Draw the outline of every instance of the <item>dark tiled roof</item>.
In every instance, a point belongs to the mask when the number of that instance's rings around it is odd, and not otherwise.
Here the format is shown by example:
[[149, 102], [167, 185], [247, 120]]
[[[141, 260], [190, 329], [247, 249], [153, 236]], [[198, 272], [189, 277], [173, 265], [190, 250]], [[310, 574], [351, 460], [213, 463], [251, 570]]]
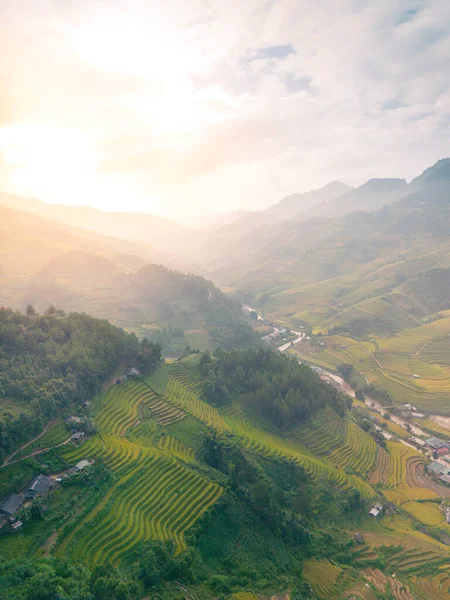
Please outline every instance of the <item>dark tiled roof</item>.
[[4, 500], [0, 506], [0, 510], [6, 513], [11, 515], [15, 513], [22, 503], [21, 498], [16, 494], [12, 494]]
[[32, 481], [27, 491], [32, 490], [37, 493], [43, 493], [47, 491], [50, 487], [52, 483], [52, 479], [42, 474], [40, 474]]

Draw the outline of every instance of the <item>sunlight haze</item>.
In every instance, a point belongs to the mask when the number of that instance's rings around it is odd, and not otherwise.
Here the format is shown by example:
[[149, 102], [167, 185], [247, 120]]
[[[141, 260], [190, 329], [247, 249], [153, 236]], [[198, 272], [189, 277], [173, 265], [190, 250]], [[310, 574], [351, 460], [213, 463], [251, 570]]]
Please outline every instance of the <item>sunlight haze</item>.
[[329, 0], [312, 3], [289, 0], [234, 2], [141, 2], [40, 2], [2, 1], [0, 79], [0, 190], [55, 203], [93, 206], [106, 210], [153, 212], [180, 219], [238, 209], [262, 209], [289, 193], [310, 191], [336, 179], [350, 185], [360, 185], [370, 177], [410, 177], [448, 153], [450, 90], [450, 4], [436, 0], [418, 2], [345, 0], [337, 4]]

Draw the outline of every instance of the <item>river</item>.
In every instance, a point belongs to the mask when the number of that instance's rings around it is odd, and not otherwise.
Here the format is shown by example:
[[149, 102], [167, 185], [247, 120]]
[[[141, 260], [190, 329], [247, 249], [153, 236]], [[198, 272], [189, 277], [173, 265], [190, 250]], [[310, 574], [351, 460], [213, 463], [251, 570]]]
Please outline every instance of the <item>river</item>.
[[[416, 426], [408, 422], [404, 419], [392, 413], [381, 405], [381, 403], [374, 398], [366, 395], [365, 403], [368, 407], [383, 415], [387, 413], [392, 421], [393, 422], [405, 428], [405, 424], [409, 424], [411, 433], [418, 436], [424, 436], [429, 437], [429, 434], [428, 434]], [[336, 374], [322, 369], [323, 373], [338, 384], [343, 392], [353, 398], [355, 397], [355, 393], [353, 389], [343, 378]], [[278, 347], [279, 352], [283, 352], [289, 348], [292, 343], [296, 344], [304, 338], [305, 334], [304, 332], [298, 332], [291, 330], [298, 337], [292, 341]], [[258, 314], [256, 310], [245, 304], [245, 310], [249, 312], [253, 311], [257, 313], [257, 317], [259, 321], [264, 321], [264, 318]], [[278, 331], [277, 325], [274, 325], [274, 330]], [[409, 446], [407, 442], [404, 443]]]
[[[405, 428], [405, 425], [409, 422], [391, 413], [385, 408], [377, 400], [370, 396], [366, 396], [365, 403], [368, 407], [383, 415], [388, 413], [391, 421]], [[330, 378], [337, 382], [343, 391], [353, 398], [355, 397], [355, 393], [353, 389], [343, 378], [333, 373], [323, 370], [324, 373]], [[413, 424], [409, 423], [411, 433], [418, 436], [423, 435], [428, 436], [428, 434]]]

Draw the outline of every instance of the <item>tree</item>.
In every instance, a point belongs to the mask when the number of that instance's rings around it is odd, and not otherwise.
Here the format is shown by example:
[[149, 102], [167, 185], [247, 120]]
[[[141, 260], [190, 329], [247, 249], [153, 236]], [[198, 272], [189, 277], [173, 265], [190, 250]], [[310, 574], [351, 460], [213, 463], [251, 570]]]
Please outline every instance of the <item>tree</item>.
[[29, 505], [23, 505], [21, 509], [19, 515], [20, 513], [20, 518], [22, 521], [27, 522], [31, 520], [33, 516], [33, 514]]
[[44, 503], [42, 497], [37, 496], [33, 501], [30, 507], [30, 512], [31, 518], [41, 518], [42, 516], [42, 512], [44, 507]]
[[355, 397], [356, 399], [364, 402], [365, 400], [365, 395], [363, 391], [360, 387], [357, 387], [355, 390]]
[[340, 364], [337, 366], [337, 370], [345, 381], [350, 382], [354, 369], [353, 365], [348, 363], [343, 363], [345, 364]]
[[139, 573], [140, 577], [145, 585], [149, 587], [156, 585], [160, 580], [160, 576], [157, 568], [156, 557], [151, 547], [147, 547], [140, 553], [139, 566]]
[[30, 304], [28, 304], [26, 310], [26, 315], [29, 317], [35, 317], [36, 315], [36, 311], [32, 305]]
[[60, 600], [60, 595], [58, 591], [58, 586], [56, 578], [53, 577], [49, 574], [39, 573], [32, 577], [28, 585], [26, 595], [27, 600]]
[[161, 361], [161, 348], [160, 344], [151, 342], [146, 338], [144, 338], [141, 343], [140, 351], [137, 356], [137, 364], [140, 369], [146, 374], [152, 373], [157, 367]]

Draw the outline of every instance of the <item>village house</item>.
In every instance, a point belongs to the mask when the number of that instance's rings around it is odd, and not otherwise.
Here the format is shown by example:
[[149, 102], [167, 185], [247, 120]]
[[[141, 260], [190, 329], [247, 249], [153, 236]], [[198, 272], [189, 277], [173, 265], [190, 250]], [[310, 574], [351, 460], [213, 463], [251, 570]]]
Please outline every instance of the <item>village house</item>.
[[21, 497], [13, 493], [4, 500], [0, 505], [0, 516], [5, 516], [9, 517], [15, 514], [15, 513], [21, 505], [22, 501]]
[[79, 444], [83, 442], [85, 437], [85, 433], [83, 432], [75, 432], [71, 437], [72, 442], [76, 444]]
[[444, 474], [447, 475], [450, 473], [450, 469], [444, 465], [439, 462], [435, 461], [434, 461], [425, 467], [427, 474], [438, 477], [439, 476]]
[[138, 369], [134, 367], [131, 367], [127, 369], [126, 376], [128, 378], [132, 378], [139, 377], [140, 373]]
[[68, 475], [73, 475], [78, 473], [84, 469], [91, 464], [89, 460], [84, 459], [84, 460], [79, 461], [76, 465], [69, 469], [67, 472]]
[[381, 513], [383, 509], [383, 506], [380, 502], [376, 503], [374, 507], [369, 511], [369, 515], [376, 517]]
[[23, 495], [27, 499], [32, 499], [47, 492], [51, 487], [53, 483], [52, 479], [42, 474], [40, 474], [32, 480], [29, 486], [25, 491]]
[[20, 531], [23, 527], [23, 522], [20, 520], [16, 520], [10, 525], [13, 532]]
[[450, 485], [450, 475], [448, 474], [443, 474], [439, 476], [439, 481], [447, 485]]
[[91, 464], [89, 460], [85, 459], [84, 459], [80, 461], [75, 465], [75, 469], [76, 467], [78, 471], [82, 471], [85, 468]]
[[72, 425], [81, 423], [82, 421], [81, 417], [80, 417], [73, 415], [68, 417], [67, 416], [66, 422], [68, 425]]
[[431, 437], [426, 440], [426, 443], [431, 449], [436, 450], [447, 446], [446, 443], [439, 439], [435, 437]]
[[443, 456], [449, 453], [450, 451], [448, 447], [446, 446], [443, 447], [438, 449], [434, 451], [434, 454], [437, 456]]
[[423, 449], [423, 451], [426, 447], [426, 442], [423, 440], [417, 437], [409, 437], [405, 440], [409, 443], [420, 449]]

